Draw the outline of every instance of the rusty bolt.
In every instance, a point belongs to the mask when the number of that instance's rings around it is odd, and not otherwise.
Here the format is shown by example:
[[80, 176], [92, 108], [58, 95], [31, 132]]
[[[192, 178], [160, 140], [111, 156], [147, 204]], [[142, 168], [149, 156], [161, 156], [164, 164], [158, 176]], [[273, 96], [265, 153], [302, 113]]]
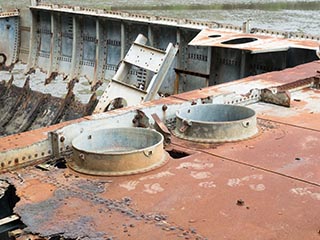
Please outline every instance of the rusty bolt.
[[60, 137], [60, 142], [64, 142], [65, 141], [65, 137], [63, 136]]
[[162, 107], [162, 110], [165, 111], [166, 111], [168, 107], [166, 107], [168, 106], [164, 104]]
[[85, 157], [84, 154], [80, 153], [82, 154], [79, 154], [79, 158], [82, 160], [84, 160]]
[[243, 206], [244, 205], [244, 201], [242, 199], [238, 199], [236, 204], [239, 206]]
[[169, 136], [165, 138], [165, 144], [171, 144], [171, 137]]

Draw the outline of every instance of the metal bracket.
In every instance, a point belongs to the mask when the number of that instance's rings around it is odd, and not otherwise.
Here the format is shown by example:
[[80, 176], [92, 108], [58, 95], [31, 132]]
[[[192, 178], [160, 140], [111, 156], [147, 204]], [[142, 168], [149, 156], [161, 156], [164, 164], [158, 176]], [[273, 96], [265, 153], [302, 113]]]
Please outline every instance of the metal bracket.
[[154, 113], [151, 115], [155, 122], [155, 124], [154, 126], [157, 131], [161, 133], [164, 137], [164, 143], [165, 145], [169, 145], [171, 142], [171, 134], [167, 127], [166, 126], [161, 120], [159, 117], [156, 113]]
[[[107, 110], [112, 101], [120, 99], [126, 103], [126, 106], [131, 106], [155, 99], [160, 88], [169, 71], [169, 69], [173, 61], [178, 49], [170, 43], [165, 51], [164, 51], [145, 45], [148, 39], [141, 34], [140, 33], [132, 45], [127, 54], [121, 62], [119, 68], [107, 87], [100, 99], [95, 109], [95, 113], [100, 113]], [[136, 77], [139, 72], [148, 72], [153, 74], [144, 74], [143, 80]]]
[[180, 132], [183, 133], [190, 127], [192, 126], [192, 122], [189, 120], [184, 119], [182, 122], [182, 125], [179, 129]]
[[61, 157], [61, 155], [59, 149], [59, 135], [55, 132], [49, 132], [49, 137], [52, 147], [52, 156], [57, 159]]
[[267, 89], [267, 88], [261, 90], [261, 95], [260, 95], [262, 103], [263, 102], [270, 103], [286, 107], [290, 107], [290, 103], [291, 97], [289, 92], [287, 91], [277, 91], [277, 89]]
[[136, 127], [148, 128], [150, 124], [149, 123], [149, 119], [143, 111], [139, 110], [137, 110], [137, 113], [132, 121], [135, 128]]

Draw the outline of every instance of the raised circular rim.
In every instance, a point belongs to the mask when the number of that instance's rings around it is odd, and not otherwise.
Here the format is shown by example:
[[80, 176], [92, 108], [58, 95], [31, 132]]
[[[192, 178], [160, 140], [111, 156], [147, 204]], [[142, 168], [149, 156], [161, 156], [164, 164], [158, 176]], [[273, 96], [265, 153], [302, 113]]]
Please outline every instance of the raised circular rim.
[[[158, 132], [155, 130], [143, 128], [130, 127], [127, 127], [123, 128], [107, 128], [99, 129], [91, 131], [87, 131], [81, 134], [72, 140], [72, 147], [79, 151], [82, 151], [88, 153], [106, 155], [121, 155], [134, 153], [150, 149], [158, 146], [162, 144], [163, 144], [164, 139], [163, 135]], [[147, 147], [133, 150], [117, 152], [116, 151], [112, 152], [112, 151], [104, 153], [100, 153], [96, 151], [79, 148], [78, 146], [75, 146], [74, 142], [75, 142], [84, 137], [85, 133], [87, 136], [88, 134], [92, 135], [92, 134], [97, 132], [101, 133], [101, 131], [114, 130], [131, 130], [136, 131], [134, 130], [139, 129], [139, 132], [144, 131], [149, 133], [151, 132], [159, 136], [160, 138], [159, 142], [158, 142], [155, 144], [148, 146]]]
[[[71, 170], [76, 172], [82, 174], [93, 176], [121, 176], [132, 175], [136, 174], [143, 173], [154, 170], [165, 165], [169, 160], [169, 155], [163, 148], [164, 136], [157, 131], [152, 129], [129, 127], [120, 127], [118, 128], [108, 128], [96, 129], [91, 131], [87, 131], [74, 138], [72, 142], [72, 147], [74, 151], [90, 155], [91, 154], [99, 155], [103, 157], [112, 156], [116, 156], [117, 158], [121, 158], [121, 155], [126, 155], [135, 154], [147, 151], [150, 149], [161, 148], [163, 152], [157, 161], [152, 164], [138, 169], [118, 171], [103, 171], [88, 169], [85, 168], [81, 165], [77, 164], [77, 162], [73, 160], [73, 155], [69, 157], [68, 166]], [[135, 131], [139, 131], [139, 134], [144, 134], [144, 132], [149, 134], [153, 134], [158, 137], [158, 142], [149, 146], [137, 149], [126, 151], [113, 152], [111, 151], [103, 153], [103, 152], [100, 153], [96, 151], [87, 149], [79, 148], [75, 142], [79, 141], [83, 138], [86, 138], [90, 135], [99, 132], [99, 134], [108, 134], [105, 132], [111, 131], [115, 134], [118, 134], [113, 131], [117, 131], [124, 133], [125, 133], [127, 129], [132, 133]]]
[[[211, 124], [209, 125], [216, 124], [229, 124], [246, 121], [247, 120], [252, 118], [256, 116], [256, 112], [252, 109], [244, 106], [235, 105], [225, 104], [203, 104], [199, 105], [195, 105], [187, 107], [185, 107], [176, 111], [176, 117], [178, 117], [182, 120], [186, 120], [191, 122], [203, 124]], [[199, 107], [198, 108], [204, 107], [205, 106], [230, 106], [238, 108], [244, 108], [248, 110], [252, 111], [253, 115], [239, 120], [229, 121], [204, 121], [196, 120], [189, 118], [188, 118], [181, 116], [180, 111], [187, 109]]]
[[169, 162], [169, 155], [165, 150], [162, 159], [156, 163], [147, 167], [135, 170], [123, 171], [98, 171], [90, 170], [83, 168], [79, 167], [74, 161], [70, 162], [67, 164], [70, 168], [72, 170], [78, 173], [93, 176], [99, 176], [103, 177], [114, 176], [125, 176], [132, 175], [149, 172], [150, 171], [155, 170], [165, 165]]
[[[260, 38], [252, 37], [237, 37], [239, 38], [234, 38], [221, 42], [221, 44], [230, 45], [235, 45], [246, 44], [258, 41], [259, 39]], [[238, 42], [240, 43], [236, 42], [240, 40], [245, 40], [244, 42], [240, 42]]]

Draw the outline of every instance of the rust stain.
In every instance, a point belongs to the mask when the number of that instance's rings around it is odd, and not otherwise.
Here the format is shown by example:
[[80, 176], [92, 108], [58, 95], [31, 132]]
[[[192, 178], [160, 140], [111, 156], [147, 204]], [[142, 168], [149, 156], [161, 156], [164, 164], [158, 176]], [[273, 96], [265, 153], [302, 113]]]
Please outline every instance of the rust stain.
[[13, 80], [13, 76], [7, 83], [4, 81], [0, 82], [0, 100], [1, 104], [0, 113], [0, 136], [4, 136], [23, 132], [29, 130], [35, 129], [70, 120], [76, 119], [91, 114], [97, 102], [95, 94], [92, 95], [88, 104], [83, 104], [76, 100], [73, 91], [73, 85], [70, 84], [68, 93], [64, 99], [51, 96], [50, 94], [45, 94], [30, 89], [30, 77], [28, 76], [25, 81], [23, 88], [18, 87], [12, 84]]
[[50, 184], [44, 183], [36, 179], [33, 179], [26, 181], [26, 187], [22, 189], [20, 189], [18, 193], [16, 194], [22, 198], [26, 199], [27, 202], [34, 203], [38, 203], [46, 200], [52, 197], [54, 192], [56, 188], [54, 185]]
[[[54, 196], [49, 199], [31, 203], [23, 198], [16, 209], [31, 232], [39, 232], [44, 236], [51, 236], [58, 232], [65, 237], [80, 237], [99, 238], [116, 237], [122, 239], [139, 238], [143, 235], [147, 238], [184, 239], [211, 239], [222, 236], [229, 239], [247, 239], [253, 236], [262, 236], [268, 238], [297, 239], [305, 238], [314, 240], [318, 228], [317, 221], [320, 209], [316, 207], [320, 200], [319, 188], [300, 181], [290, 179], [276, 174], [240, 164], [206, 153], [197, 153], [180, 159], [171, 160], [169, 164], [149, 173], [124, 177], [110, 178], [87, 178], [65, 170], [50, 171], [48, 176], [42, 174], [42, 170], [32, 170], [33, 176], [38, 178], [42, 182], [49, 182], [55, 186]], [[26, 187], [27, 182], [16, 186], [18, 190]], [[105, 187], [99, 188], [99, 183]], [[38, 214], [32, 214], [36, 209]], [[21, 172], [31, 171], [26, 169]], [[242, 205], [237, 204], [241, 200]]]
[[[107, 238], [130, 239], [250, 239], [254, 238], [273, 239], [319, 239], [320, 191], [320, 167], [319, 151], [320, 131], [318, 122], [320, 112], [317, 106], [319, 102], [317, 89], [306, 88], [302, 90], [291, 92], [291, 108], [286, 108], [272, 104], [258, 102], [248, 105], [258, 112], [259, 134], [253, 138], [238, 142], [228, 142], [216, 144], [203, 144], [181, 140], [171, 135], [171, 144], [165, 147], [173, 155], [167, 164], [158, 169], [142, 174], [118, 177], [95, 177], [78, 174], [68, 169], [59, 169], [53, 166], [49, 172], [31, 166], [19, 169], [15, 172], [7, 172], [1, 176], [14, 184], [21, 199], [14, 210], [27, 226], [26, 230], [32, 233], [39, 233], [43, 237], [59, 236], [70, 238], [109, 239]], [[100, 115], [97, 118], [109, 115], [115, 115], [146, 107], [158, 106], [161, 111], [169, 111], [163, 106], [208, 97], [214, 94], [228, 93], [237, 89], [248, 88], [250, 84], [263, 87], [278, 86], [317, 75], [316, 70], [318, 61], [291, 69], [248, 78], [235, 82], [182, 94], [133, 107], [118, 110]], [[13, 149], [46, 140], [48, 131], [57, 129], [68, 124], [96, 118], [93, 116], [82, 119], [3, 138], [0, 144], [1, 148]]]
[[33, 130], [26, 132], [16, 134], [4, 137], [1, 138], [0, 147], [0, 151], [3, 152], [32, 145], [32, 144], [40, 142], [47, 139], [48, 137], [48, 133], [73, 123], [80, 122], [86, 120], [85, 118], [81, 118], [79, 119], [72, 120], [70, 121], [64, 122], [46, 127]]
[[[204, 29], [189, 43], [190, 45], [203, 46], [225, 47], [245, 50], [252, 51], [266, 51], [266, 52], [284, 49], [287, 49], [291, 47], [307, 47], [315, 50], [319, 47], [317, 41], [304, 40], [300, 39], [294, 39], [286, 38], [278, 36], [265, 35], [257, 33], [253, 34], [246, 33], [232, 32], [228, 30], [220, 29]], [[245, 38], [253, 38], [257, 40], [243, 44], [226, 44], [227, 41], [235, 39], [242, 39]]]

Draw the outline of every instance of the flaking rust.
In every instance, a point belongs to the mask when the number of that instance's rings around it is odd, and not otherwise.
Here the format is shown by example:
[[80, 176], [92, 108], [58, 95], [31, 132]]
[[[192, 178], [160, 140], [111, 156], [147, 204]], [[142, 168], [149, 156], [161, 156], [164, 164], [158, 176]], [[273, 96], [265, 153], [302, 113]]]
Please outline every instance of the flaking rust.
[[287, 91], [279, 91], [276, 89], [262, 89], [261, 92], [261, 101], [268, 103], [270, 103], [286, 107], [290, 107], [291, 97], [290, 93]]
[[[35, 2], [32, 7], [33, 26], [30, 30], [31, 36], [28, 69], [34, 70], [39, 67], [52, 73], [65, 71], [64, 80], [69, 80], [68, 93], [64, 99], [52, 97], [30, 89], [30, 81], [26, 81], [23, 88], [16, 87], [12, 80], [0, 83], [0, 121], [2, 134], [27, 131], [0, 138], [0, 163], [1, 177], [7, 181], [3, 185], [4, 190], [11, 188], [15, 193], [10, 198], [14, 203], [5, 217], [20, 217], [23, 223], [4, 232], [21, 239], [140, 239], [283, 239], [319, 239], [320, 192], [319, 157], [320, 126], [320, 100], [318, 96], [319, 74], [319, 64], [312, 52], [319, 45], [316, 41], [292, 38], [293, 36], [275, 37], [271, 34], [249, 35], [250, 29], [233, 28], [227, 31], [226, 25], [213, 25], [219, 29], [205, 29], [190, 43], [197, 46], [189, 49], [189, 39], [206, 24], [195, 22], [188, 28], [185, 21], [179, 21], [169, 18], [151, 18], [147, 16], [101, 10], [95, 11], [78, 7], [65, 7]], [[73, 90], [79, 76], [85, 73], [93, 84], [116, 71], [117, 66], [110, 63], [103, 48], [109, 53], [124, 56], [126, 47], [134, 37], [131, 31], [125, 32], [129, 23], [132, 28], [148, 25], [148, 40], [157, 39], [157, 43], [167, 42], [171, 37], [179, 43], [179, 75], [172, 90], [168, 84], [160, 91], [165, 95], [184, 89], [199, 89], [138, 105], [90, 116], [97, 100], [96, 95], [92, 94], [89, 105], [78, 104]], [[81, 134], [89, 140], [94, 135], [86, 135], [90, 130], [93, 134], [102, 129], [121, 127], [131, 128], [135, 127], [156, 129], [162, 133], [167, 140], [165, 150], [169, 150], [168, 163], [150, 171], [115, 177], [87, 175], [67, 167], [73, 162], [71, 150], [73, 140]], [[257, 118], [259, 133], [235, 142], [206, 143], [177, 137], [171, 134], [177, 126], [176, 112], [185, 107], [203, 106], [206, 104], [241, 105], [254, 110]], [[66, 44], [65, 33], [73, 36], [71, 56], [58, 52], [57, 47]], [[145, 75], [133, 68], [130, 77], [143, 82]], [[58, 24], [65, 23], [73, 29], [69, 32], [59, 32]], [[257, 75], [218, 85], [206, 86], [244, 77], [252, 72]], [[50, 39], [50, 53], [43, 51], [43, 44]], [[193, 85], [195, 77], [202, 79], [203, 85]], [[86, 31], [86, 20], [91, 21], [92, 31]], [[149, 149], [143, 153], [147, 159], [154, 153]], [[182, 129], [188, 131], [192, 122], [186, 122]], [[111, 134], [102, 134], [101, 139], [108, 139]], [[210, 69], [210, 74], [201, 71], [196, 69]], [[159, 26], [166, 34], [157, 34]], [[49, 21], [46, 15], [48, 11], [52, 14]], [[283, 57], [274, 59], [275, 52]], [[114, 22], [119, 28], [111, 28]], [[276, 61], [285, 58], [285, 63]], [[207, 127], [202, 130], [206, 136]], [[37, 29], [39, 22], [43, 28]], [[141, 65], [149, 65], [147, 60]]]
[[88, 103], [84, 104], [75, 99], [75, 96], [73, 92], [74, 81], [70, 82], [68, 92], [65, 98], [59, 98], [30, 89], [30, 77], [28, 76], [25, 81], [23, 88], [18, 87], [13, 84], [14, 79], [13, 75], [8, 82], [4, 81], [0, 83], [0, 114], [1, 112], [0, 121], [0, 135], [8, 135], [47, 126], [61, 122], [75, 119], [89, 115], [92, 113], [97, 103], [96, 93], [93, 93]]
[[[160, 236], [161, 232], [176, 236], [182, 235], [191, 239], [206, 239], [194, 231], [189, 231], [188, 227], [183, 227], [174, 223], [170, 223], [170, 219], [161, 212], [143, 212], [136, 208], [134, 199], [129, 196], [124, 196], [120, 198], [109, 198], [104, 196], [110, 189], [113, 184], [113, 180], [103, 179], [88, 179], [68, 171], [64, 171], [57, 169], [53, 169], [44, 175], [42, 171], [38, 169], [28, 168], [25, 172], [21, 173], [23, 178], [28, 178], [29, 173], [37, 176], [37, 180], [28, 180], [28, 182], [19, 183], [18, 192], [21, 199], [15, 209], [16, 212], [27, 227], [24, 230], [25, 234], [38, 234], [46, 239], [57, 236], [67, 239], [113, 239], [115, 236], [124, 238], [132, 236], [142, 236], [138, 233], [142, 228], [155, 233]], [[73, 214], [73, 210], [79, 212], [81, 216], [79, 217]], [[58, 223], [54, 223], [57, 219], [60, 219]], [[35, 219], [34, 213], [38, 213]], [[32, 197], [28, 197], [31, 193]]]
[[[118, 177], [92, 177], [74, 172], [67, 168], [49, 167], [47, 172], [32, 166], [15, 171], [20, 175], [9, 173], [3, 175], [14, 181], [20, 199], [14, 211], [27, 226], [24, 231], [48, 238], [55, 236], [67, 238], [112, 239], [139, 239], [143, 236], [148, 239], [153, 238], [172, 239], [209, 239], [217, 237], [248, 239], [254, 236], [262, 236], [266, 238], [299, 239], [315, 239], [318, 233], [318, 218], [320, 211], [318, 204], [320, 193], [318, 170], [319, 166], [318, 148], [319, 130], [313, 123], [315, 119], [307, 118], [302, 122], [299, 116], [305, 116], [308, 105], [319, 98], [308, 98], [304, 104], [296, 103], [294, 109], [259, 101], [251, 103], [248, 107], [256, 109], [260, 133], [252, 138], [232, 143], [204, 144], [171, 137], [170, 149], [175, 159], [170, 158], [168, 163], [160, 168], [147, 173]], [[151, 122], [152, 118], [165, 135], [169, 135], [165, 119], [161, 121], [153, 113], [161, 117], [164, 111], [170, 117], [172, 105], [177, 98], [168, 98], [164, 109], [162, 101], [156, 101], [138, 107]], [[201, 90], [200, 99], [226, 91], [230, 86], [226, 84]], [[276, 81], [283, 72], [261, 75], [258, 79], [268, 79], [262, 89], [276, 85], [282, 87]], [[105, 113], [106, 116], [121, 116], [132, 110], [131, 117], [137, 116], [137, 110], [132, 109], [118, 109], [114, 112]], [[101, 124], [117, 126], [126, 122], [132, 124], [132, 118], [120, 118], [113, 121], [107, 120]], [[238, 89], [252, 83], [255, 87], [258, 82], [253, 78], [238, 82]], [[315, 90], [309, 86], [292, 94], [314, 94]], [[294, 115], [289, 118], [280, 114], [285, 111], [293, 111]], [[313, 64], [303, 65], [305, 74]], [[68, 142], [68, 134], [64, 133], [62, 142]], [[311, 117], [318, 119], [320, 113], [314, 112]], [[196, 97], [198, 90], [186, 94]], [[184, 152], [189, 154], [173, 154], [175, 152]], [[178, 98], [183, 99], [185, 94], [181, 94]], [[192, 105], [186, 99], [185, 104]]]

